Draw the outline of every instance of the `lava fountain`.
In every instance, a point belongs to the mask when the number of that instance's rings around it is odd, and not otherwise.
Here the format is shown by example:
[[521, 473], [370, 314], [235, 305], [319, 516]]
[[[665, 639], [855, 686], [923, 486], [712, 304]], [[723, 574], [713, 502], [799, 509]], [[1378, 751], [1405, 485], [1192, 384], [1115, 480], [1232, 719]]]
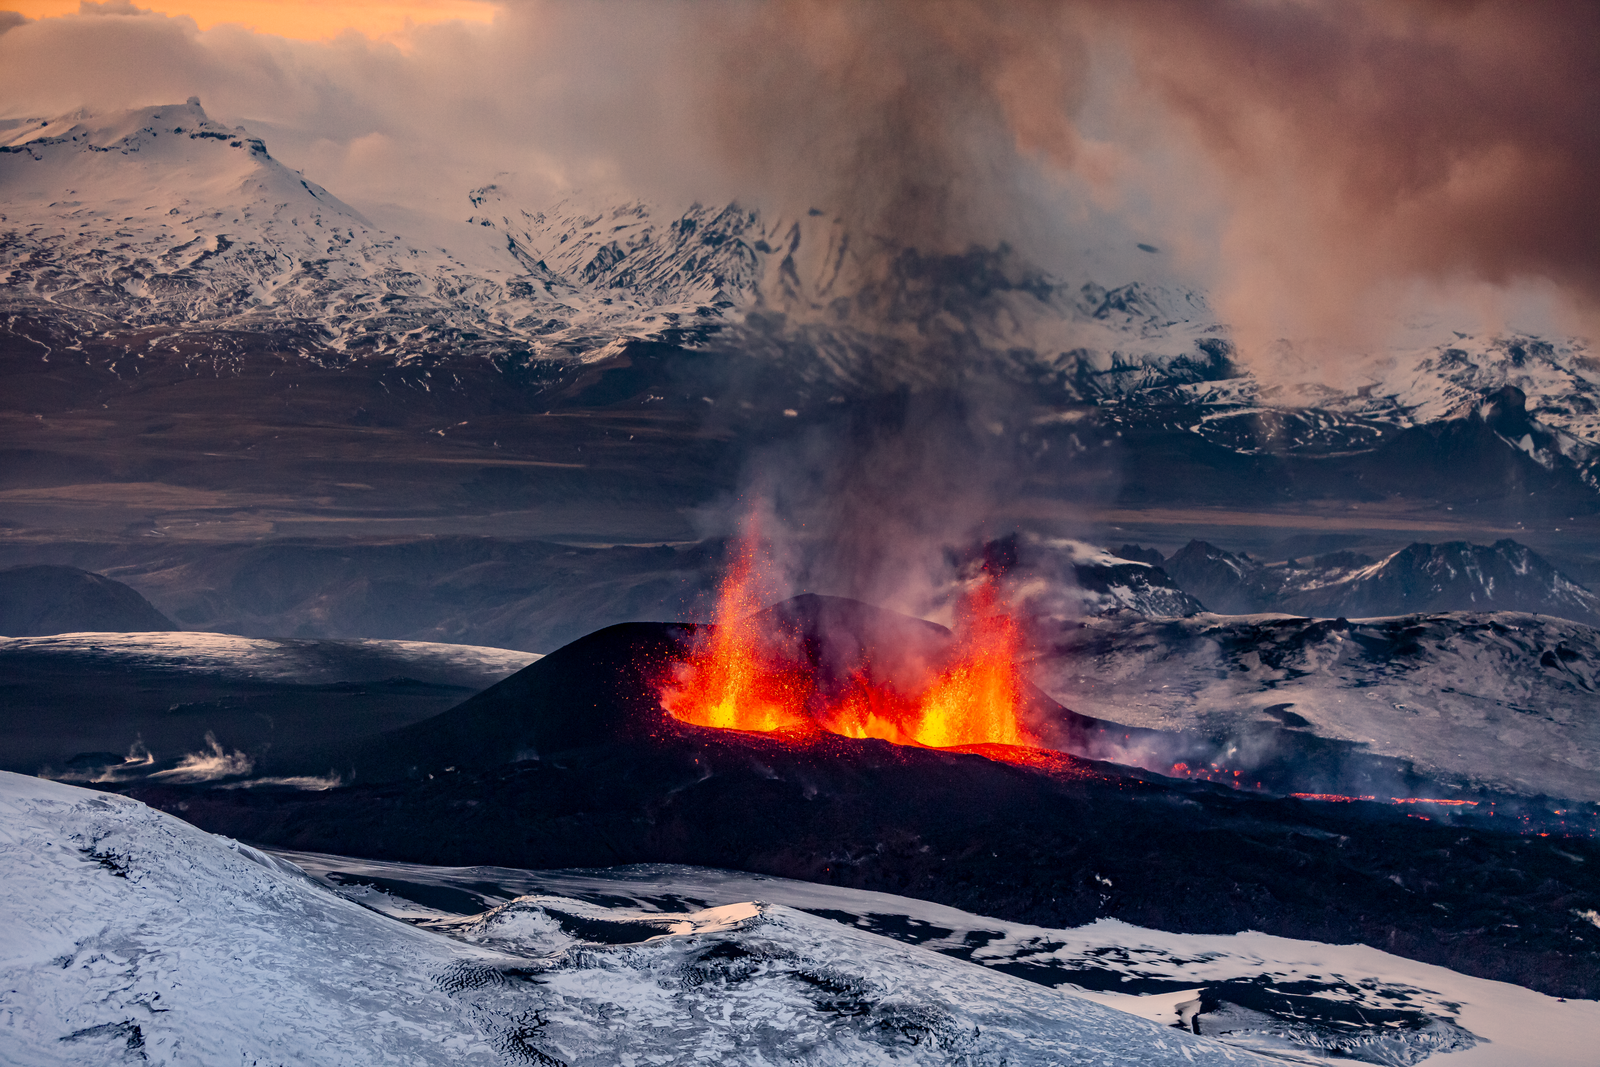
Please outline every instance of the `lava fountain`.
[[713, 626], [706, 629], [686, 659], [676, 665], [659, 693], [662, 707], [675, 718], [695, 725], [763, 732], [820, 729], [849, 737], [882, 739], [901, 744], [946, 748], [980, 745], [1035, 746], [1039, 743], [1019, 721], [1025, 688], [1019, 662], [1023, 648], [1022, 631], [992, 574], [985, 572], [958, 602], [954, 637], [942, 659], [895, 683], [874, 674], [872, 660], [881, 650], [865, 648], [863, 661], [839, 693], [826, 694], [798, 652], [799, 637], [768, 623], [760, 614], [756, 550], [747, 539], [720, 585]]
[[783, 663], [755, 617], [761, 606], [756, 570], [756, 554], [752, 538], [743, 544], [719, 587], [713, 626], [707, 629], [686, 661], [677, 664], [661, 693], [661, 706], [675, 718], [700, 726], [764, 732], [813, 726], [804, 710], [811, 686], [802, 669]]

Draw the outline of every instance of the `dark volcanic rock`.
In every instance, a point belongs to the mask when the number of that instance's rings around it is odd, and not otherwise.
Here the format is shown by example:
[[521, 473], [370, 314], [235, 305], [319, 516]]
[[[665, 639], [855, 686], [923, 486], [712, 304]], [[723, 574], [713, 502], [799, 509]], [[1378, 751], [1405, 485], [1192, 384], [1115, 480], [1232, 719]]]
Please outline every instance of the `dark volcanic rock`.
[[383, 734], [338, 745], [269, 753], [265, 766], [277, 773], [314, 773], [331, 768], [357, 783], [423, 779], [432, 774], [481, 771], [517, 762], [541, 759], [545, 754], [590, 748], [647, 736], [672, 724], [659, 707], [656, 684], [685, 645], [694, 627], [681, 624], [625, 623], [607, 628], [573, 642], [440, 715]]
[[38, 636], [77, 632], [115, 632], [172, 631], [178, 628], [134, 589], [103, 576], [67, 566], [39, 565], [0, 569], [0, 636]]
[[[1600, 933], [1578, 913], [1600, 904], [1589, 870], [1600, 862], [1600, 851], [1590, 839], [1548, 840], [1405, 818], [1386, 805], [1330, 805], [1246, 795], [1209, 784], [1176, 782], [1054, 753], [931, 750], [813, 732], [758, 734], [698, 728], [662, 714], [654, 686], [690, 630], [665, 624], [627, 624], [589, 635], [448, 712], [354, 751], [356, 784], [322, 793], [143, 785], [127, 791], [207, 829], [274, 846], [434, 864], [545, 868], [655, 862], [699, 864], [896, 892], [1020, 921], [1063, 927], [1106, 916], [1168, 929], [1213, 933], [1249, 929], [1336, 942], [1358, 940], [1406, 955], [1570, 996], [1600, 994]], [[863, 643], [829, 653], [837, 666], [884, 636], [937, 641], [938, 629], [833, 598], [811, 598], [779, 607], [803, 637], [829, 638], [831, 625], [846, 628]]]
[[588, 746], [472, 773], [459, 770], [415, 782], [347, 788], [319, 794], [144, 787], [132, 794], [214, 831], [279, 847], [434, 864], [557, 868], [655, 862], [707, 865], [905, 894], [1019, 921], [1062, 927], [1108, 917], [1184, 932], [1234, 932], [1245, 929], [1336, 942], [1359, 940], [1390, 951], [1562, 995], [1595, 996], [1600, 934], [1572, 909], [1594, 906], [1595, 890], [1585, 871], [1600, 859], [1593, 841], [1541, 839], [1404, 819], [1372, 804], [1348, 807], [1229, 794], [1221, 789], [1137, 781], [1103, 766], [1060, 762], [1055, 773], [965, 754], [824, 736], [796, 739], [677, 727], [662, 736]]

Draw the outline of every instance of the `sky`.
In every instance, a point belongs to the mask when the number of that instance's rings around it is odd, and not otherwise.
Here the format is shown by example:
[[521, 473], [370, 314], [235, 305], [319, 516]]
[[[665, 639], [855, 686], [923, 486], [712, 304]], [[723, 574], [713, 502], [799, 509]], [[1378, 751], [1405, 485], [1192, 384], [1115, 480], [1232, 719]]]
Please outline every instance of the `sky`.
[[[129, 2], [110, 1], [97, 4], [99, 11], [131, 13], [142, 10], [166, 16], [187, 17], [203, 31], [221, 23], [236, 24], [255, 32], [308, 41], [322, 40], [350, 31], [378, 38], [401, 39], [414, 26], [456, 20], [486, 24], [493, 21], [497, 5], [481, 0], [412, 0], [403, 3], [386, 0], [345, 0], [341, 2], [306, 2], [302, 0], [227, 0], [193, 3], [153, 3], [144, 9]], [[7, 6], [17, 14], [34, 20], [78, 14], [97, 5], [76, 0], [15, 0]]]
[[495, 179], [525, 187], [533, 198], [574, 187], [677, 201], [737, 198], [774, 211], [820, 205], [868, 233], [933, 251], [1009, 242], [1044, 262], [1068, 253], [1073, 225], [1108, 216], [1167, 250], [1206, 284], [1247, 355], [1283, 337], [1324, 338], [1349, 348], [1371, 343], [1418, 299], [1467, 305], [1492, 327], [1516, 300], [1550, 306], [1585, 334], [1600, 320], [1600, 124], [1600, 7], [1587, 0], [1048, 0], [444, 0], [332, 4], [235, 0], [140, 9], [125, 1], [12, 0], [0, 26], [0, 118], [170, 103], [198, 94], [214, 118], [248, 125], [283, 160], [352, 202], [452, 216], [469, 189]]

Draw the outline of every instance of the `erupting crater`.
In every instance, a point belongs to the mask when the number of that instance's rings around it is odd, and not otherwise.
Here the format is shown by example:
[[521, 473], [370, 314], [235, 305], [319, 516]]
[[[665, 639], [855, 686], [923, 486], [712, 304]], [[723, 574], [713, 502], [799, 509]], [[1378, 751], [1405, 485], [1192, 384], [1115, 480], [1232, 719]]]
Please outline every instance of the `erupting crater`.
[[987, 755], [1041, 746], [1038, 737], [1022, 722], [1026, 684], [1019, 664], [1023, 651], [1022, 630], [991, 573], [984, 572], [958, 602], [955, 631], [837, 598], [803, 596], [762, 611], [754, 551], [747, 546], [733, 563], [720, 587], [713, 625], [700, 630], [688, 655], [673, 666], [660, 687], [660, 707], [679, 721], [706, 727], [801, 736], [823, 731], [853, 738], [876, 738], [903, 745], [948, 749], [985, 746]]

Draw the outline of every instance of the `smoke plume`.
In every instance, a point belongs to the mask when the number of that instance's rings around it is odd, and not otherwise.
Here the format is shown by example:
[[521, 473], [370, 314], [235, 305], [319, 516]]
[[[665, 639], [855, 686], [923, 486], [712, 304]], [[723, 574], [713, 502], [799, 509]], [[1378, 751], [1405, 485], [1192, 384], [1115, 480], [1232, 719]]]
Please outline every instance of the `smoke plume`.
[[738, 185], [796, 207], [823, 207], [866, 235], [927, 252], [962, 252], [972, 243], [987, 245], [1017, 229], [1016, 156], [1038, 157], [1065, 171], [1081, 165], [1086, 151], [1074, 120], [1087, 95], [1089, 60], [1074, 7], [1049, 0], [889, 0], [868, 4], [820, 0], [776, 0], [767, 4], [701, 9], [704, 79], [699, 85], [712, 146], [727, 163]]
[[1418, 278], [1435, 284], [1552, 280], [1591, 313], [1600, 303], [1600, 127], [1593, 118], [1600, 110], [1600, 7], [1580, 0], [1528, 4], [1509, 0], [1338, 0], [1320, 3], [1154, 0], [1105, 8], [1105, 25], [1126, 40], [1141, 87], [1159, 103], [1174, 132], [1191, 138], [1220, 181], [1229, 216], [1223, 248], [1225, 318], [1262, 341], [1284, 330], [1347, 335], [1373, 296]]

